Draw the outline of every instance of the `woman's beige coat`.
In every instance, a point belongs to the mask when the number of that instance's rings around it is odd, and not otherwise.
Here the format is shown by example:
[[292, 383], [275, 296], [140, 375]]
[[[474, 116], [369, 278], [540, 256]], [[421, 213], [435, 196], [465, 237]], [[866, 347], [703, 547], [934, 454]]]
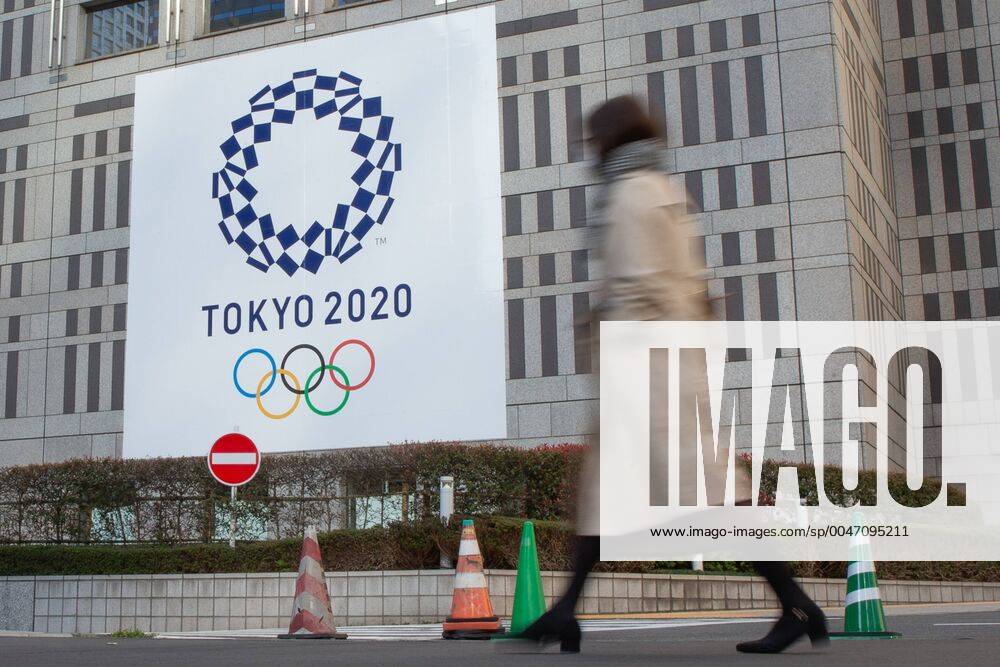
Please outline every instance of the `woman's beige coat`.
[[[680, 320], [700, 320], [713, 318], [704, 275], [705, 267], [701, 251], [693, 249], [693, 241], [700, 233], [689, 212], [686, 190], [665, 174], [648, 169], [638, 169], [609, 183], [598, 257], [602, 264], [602, 284], [590, 324], [592, 339], [596, 344], [599, 321]], [[593, 536], [599, 532], [599, 440], [595, 435], [583, 466], [578, 513], [578, 533]], [[695, 390], [693, 379], [681, 377], [681, 392]], [[646, 437], [645, 425], [636, 424], [637, 437]], [[594, 368], [599, 368], [597, 344], [591, 346], [594, 354]], [[681, 493], [696, 491], [681, 484]], [[709, 498], [710, 503], [721, 504], [721, 499]], [[606, 532], [614, 532], [613, 525]]]

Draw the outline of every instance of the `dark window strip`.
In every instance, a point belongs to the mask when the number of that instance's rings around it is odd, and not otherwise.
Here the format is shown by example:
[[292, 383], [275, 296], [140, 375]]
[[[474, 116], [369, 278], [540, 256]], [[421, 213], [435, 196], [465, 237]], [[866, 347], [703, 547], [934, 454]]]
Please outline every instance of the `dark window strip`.
[[16, 417], [17, 405], [18, 370], [19, 353], [16, 351], [8, 351], [6, 357], [5, 409], [4, 414], [5, 418], [12, 418]]
[[0, 132], [21, 129], [28, 127], [29, 123], [29, 115], [26, 114], [18, 116], [0, 119]]
[[508, 338], [509, 372], [510, 379], [520, 379], [525, 377], [525, 354], [524, 331], [524, 299], [512, 299], [507, 302], [508, 308]]
[[123, 407], [123, 388], [124, 374], [125, 340], [115, 340], [112, 345], [112, 383], [111, 410], [121, 410]]
[[578, 10], [569, 10], [567, 11], [559, 12], [498, 23], [496, 27], [496, 33], [499, 38], [574, 25], [578, 23]]
[[573, 294], [574, 345], [575, 373], [590, 373], [592, 369], [590, 344], [589, 293], [582, 292]]
[[100, 363], [101, 345], [99, 342], [89, 343], [88, 350], [87, 407], [87, 412], [97, 412], [99, 409], [100, 385]]
[[995, 230], [985, 230], [979, 232], [979, 243], [981, 267], [986, 268], [998, 267]]
[[540, 315], [541, 359], [543, 376], [553, 376], [558, 375], [558, 340], [556, 302], [556, 296], [544, 296], [539, 301]]
[[651, 11], [660, 9], [671, 8], [699, 2], [701, 0], [643, 0], [643, 11]]
[[944, 192], [945, 208], [947, 212], [961, 211], [961, 194], [958, 170], [956, 145], [952, 143], [940, 144], [940, 154], [942, 170], [942, 180]]
[[912, 181], [916, 215], [926, 215], [931, 213], [930, 192], [926, 152], [924, 146], [911, 148]]
[[74, 117], [78, 117], [122, 109], [134, 106], [134, 94], [127, 94], [119, 96], [78, 104], [74, 108]]
[[76, 395], [77, 355], [77, 347], [73, 345], [64, 347], [65, 353], [63, 387], [63, 414], [70, 414], [76, 412]]
[[750, 136], [761, 136], [767, 134], [766, 109], [764, 90], [762, 60], [760, 56], [756, 56], [745, 59], [745, 72], [748, 115]]
[[992, 202], [990, 180], [990, 165], [986, 143], [982, 138], [970, 142], [970, 152], [976, 209], [991, 208]]
[[764, 273], [758, 275], [758, 288], [760, 303], [760, 314], [761, 320], [768, 321], [777, 321], [779, 317], [778, 299], [776, 277], [776, 273]]

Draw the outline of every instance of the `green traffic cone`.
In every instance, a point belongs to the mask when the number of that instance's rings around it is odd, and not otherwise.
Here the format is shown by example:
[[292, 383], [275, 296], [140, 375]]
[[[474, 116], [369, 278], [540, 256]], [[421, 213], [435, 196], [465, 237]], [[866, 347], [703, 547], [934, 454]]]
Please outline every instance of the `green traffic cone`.
[[844, 633], [830, 633], [830, 638], [859, 639], [897, 638], [902, 635], [897, 632], [890, 632], [886, 630], [885, 618], [875, 573], [874, 563], [872, 559], [869, 539], [859, 531], [851, 540], [851, 560], [848, 567], [847, 592], [845, 604]]
[[538, 560], [533, 523], [527, 520], [523, 525], [519, 554], [513, 612], [509, 631], [512, 636], [521, 633], [543, 614], [546, 609]]

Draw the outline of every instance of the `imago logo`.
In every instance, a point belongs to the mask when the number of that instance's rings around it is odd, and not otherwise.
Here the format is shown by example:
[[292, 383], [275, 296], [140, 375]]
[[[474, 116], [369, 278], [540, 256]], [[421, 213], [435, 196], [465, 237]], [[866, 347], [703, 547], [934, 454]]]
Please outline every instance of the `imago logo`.
[[[829, 503], [845, 506], [877, 504], [878, 491], [854, 494], [859, 484], [847, 485], [842, 473], [827, 478], [828, 464], [857, 471], [865, 467], [865, 447], [877, 447], [878, 432], [885, 430], [900, 462], [911, 458], [911, 448], [921, 458], [940, 453], [940, 426], [933, 424], [934, 408], [941, 405], [942, 365], [934, 351], [911, 345], [892, 353], [884, 369], [879, 369], [870, 351], [848, 345], [831, 351], [824, 359], [820, 379], [804, 375], [801, 348], [774, 348], [771, 357], [755, 361], [771, 368], [771, 379], [766, 391], [766, 421], [761, 424], [763, 460], [799, 470], [782, 447], [786, 418], [790, 420], [794, 449], [801, 454], [799, 461], [814, 461]], [[749, 471], [755, 466], [754, 423], [740, 423], [741, 416], [752, 415], [756, 387], [752, 386], [753, 349], [725, 347], [710, 379], [705, 347], [657, 348], [649, 349], [650, 504], [669, 505], [669, 466], [671, 446], [675, 447], [679, 470], [679, 505], [698, 506], [699, 487], [703, 488], [709, 505], [723, 504], [730, 476], [735, 486], [737, 506], [774, 505], [777, 476], [764, 478], [757, 493], [752, 493]], [[945, 490], [932, 475], [933, 466], [922, 465], [917, 489], [887, 484], [889, 495], [902, 506], [921, 507], [934, 502]], [[851, 407], [875, 409], [877, 419], [845, 423], [843, 408], [845, 371], [853, 366], [857, 403]], [[920, 400], [923, 422], [918, 443], [908, 441], [907, 412], [898, 406], [914, 393]], [[811, 385], [822, 394], [821, 414], [811, 413], [804, 394]], [[799, 475], [799, 496], [804, 504], [819, 505], [819, 498], [802, 487], [808, 480]], [[880, 402], [877, 387], [869, 382], [881, 371], [888, 379], [886, 396]], [[836, 460], [847, 438], [855, 442], [853, 461]], [[668, 417], [671, 396], [676, 400], [678, 429], [673, 439]], [[672, 360], [678, 364], [677, 382], [671, 387], [669, 368]], [[964, 494], [955, 492], [948, 501], [964, 505]], [[912, 365], [920, 370], [916, 385], [907, 372]], [[813, 436], [821, 434], [824, 450], [818, 453]], [[742, 451], [742, 465], [733, 466], [736, 451]], [[961, 492], [965, 485], [951, 482], [950, 489]], [[828, 460], [822, 453], [834, 453]]]
[[[604, 322], [600, 334], [600, 524], [604, 559], [666, 559], [698, 556], [728, 559], [845, 559], [847, 537], [862, 530], [895, 541], [880, 558], [919, 559], [1000, 557], [1000, 432], [1000, 324], [975, 322]], [[941, 555], [943, 542], [956, 551]]]

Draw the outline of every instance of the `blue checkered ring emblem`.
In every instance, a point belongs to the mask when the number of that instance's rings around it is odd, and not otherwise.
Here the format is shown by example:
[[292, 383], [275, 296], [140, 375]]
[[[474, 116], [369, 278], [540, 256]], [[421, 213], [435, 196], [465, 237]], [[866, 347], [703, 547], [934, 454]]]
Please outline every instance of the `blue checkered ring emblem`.
[[[381, 98], [362, 96], [360, 78], [346, 72], [333, 76], [321, 76], [313, 69], [294, 73], [291, 80], [274, 87], [267, 85], [249, 99], [250, 112], [231, 122], [232, 135], [219, 146], [225, 160], [224, 166], [212, 177], [212, 196], [218, 202], [222, 220], [218, 225], [227, 243], [238, 247], [246, 254], [246, 263], [266, 273], [275, 264], [290, 277], [300, 268], [315, 274], [326, 257], [335, 257], [341, 264], [360, 251], [365, 236], [375, 225], [384, 223], [394, 202], [391, 191], [395, 174], [402, 169], [402, 145], [391, 140], [393, 118], [382, 114]], [[250, 172], [258, 166], [257, 144], [271, 141], [274, 130], [282, 124], [289, 125], [304, 111], [317, 120], [330, 116], [339, 118], [338, 129], [356, 135], [351, 151], [359, 163], [351, 178], [356, 187], [352, 201], [338, 204], [327, 225], [314, 220], [302, 234], [291, 221], [275, 221], [270, 214], [254, 208], [258, 192], [249, 179]]]

